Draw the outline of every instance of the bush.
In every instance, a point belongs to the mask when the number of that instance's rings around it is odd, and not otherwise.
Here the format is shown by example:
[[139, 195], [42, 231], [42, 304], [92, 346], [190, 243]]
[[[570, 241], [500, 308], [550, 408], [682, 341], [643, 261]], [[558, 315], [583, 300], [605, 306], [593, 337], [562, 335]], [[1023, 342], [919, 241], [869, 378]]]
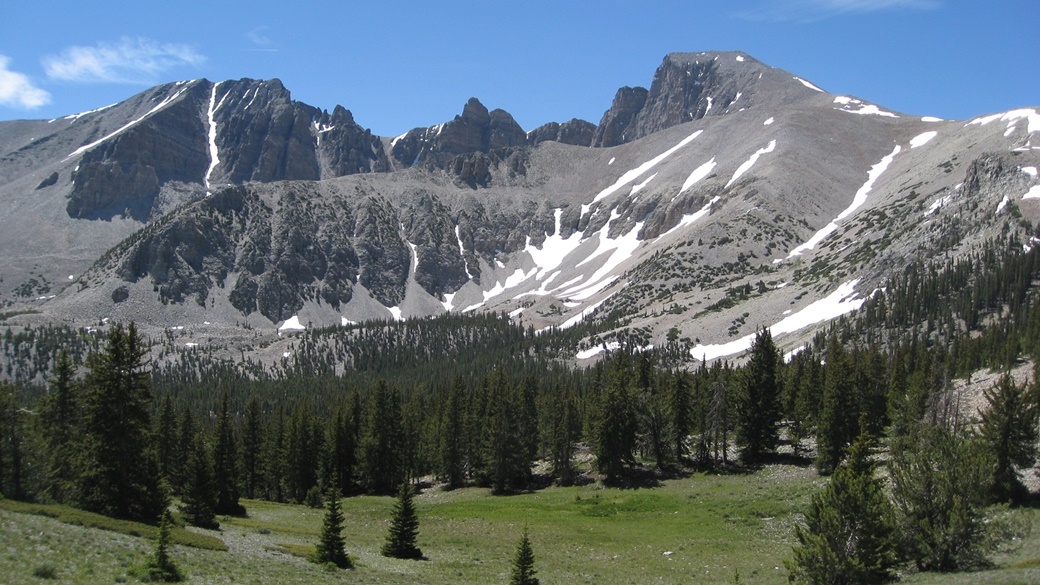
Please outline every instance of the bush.
[[42, 579], [57, 579], [57, 569], [52, 565], [47, 564], [38, 566], [33, 569], [33, 576]]

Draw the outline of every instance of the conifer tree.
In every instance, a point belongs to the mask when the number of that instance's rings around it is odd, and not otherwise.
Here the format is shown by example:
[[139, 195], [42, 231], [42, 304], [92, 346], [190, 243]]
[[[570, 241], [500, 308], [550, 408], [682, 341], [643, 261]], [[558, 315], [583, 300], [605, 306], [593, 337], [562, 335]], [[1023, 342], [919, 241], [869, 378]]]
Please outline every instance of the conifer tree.
[[144, 567], [143, 574], [139, 576], [145, 581], [171, 583], [183, 581], [183, 576], [179, 569], [169, 556], [170, 534], [173, 523], [168, 510], [164, 510], [160, 520], [158, 536], [152, 558]]
[[635, 415], [631, 400], [631, 371], [629, 359], [625, 352], [620, 352], [613, 359], [607, 386], [601, 397], [597, 416], [596, 443], [595, 451], [598, 469], [605, 474], [608, 484], [617, 481], [623, 473], [625, 464], [633, 460], [636, 432], [636, 424]]
[[528, 537], [528, 532], [525, 526], [521, 540], [520, 538], [514, 558], [510, 580], [510, 585], [539, 585], [539, 579], [535, 576], [537, 572], [534, 567], [535, 558], [531, 544]]
[[671, 419], [671, 429], [674, 452], [677, 459], [682, 462], [688, 453], [686, 442], [693, 429], [693, 414], [692, 410], [693, 402], [690, 386], [689, 377], [686, 372], [681, 371], [674, 374], [671, 378], [670, 411]]
[[441, 474], [447, 482], [447, 489], [454, 489], [462, 486], [465, 481], [464, 440], [465, 436], [463, 402], [464, 385], [461, 377], [457, 377], [449, 388], [447, 399], [442, 410], [442, 423], [440, 439], [440, 468]]
[[221, 407], [218, 415], [213, 455], [214, 467], [214, 487], [216, 494], [216, 504], [213, 511], [219, 515], [245, 515], [245, 508], [239, 503], [238, 476], [238, 452], [235, 431], [230, 419], [228, 394], [224, 392]]
[[983, 444], [978, 440], [953, 434], [948, 429], [922, 424], [911, 432], [912, 441], [905, 442], [905, 447], [893, 451], [889, 464], [892, 503], [895, 509], [901, 554], [915, 564], [918, 570], [946, 572], [976, 568], [986, 565], [995, 541], [989, 532], [998, 525], [987, 519], [985, 507], [989, 496], [989, 480], [992, 476], [992, 466]]
[[794, 559], [787, 564], [793, 581], [812, 584], [870, 585], [891, 580], [896, 562], [893, 516], [891, 507], [884, 493], [881, 480], [875, 477], [875, 464], [869, 459], [869, 438], [862, 435], [851, 448], [848, 461], [836, 470], [831, 480], [824, 489], [813, 496], [805, 518], [805, 525], [796, 528], [798, 544], [794, 550]]
[[832, 335], [827, 344], [824, 390], [817, 428], [817, 469], [821, 474], [828, 475], [834, 471], [843, 458], [849, 446], [858, 434], [857, 426], [859, 418], [852, 365], [847, 353], [836, 336]]
[[1030, 467], [1035, 463], [1037, 452], [1037, 421], [1038, 407], [1036, 394], [1018, 385], [1005, 373], [994, 386], [983, 392], [989, 407], [980, 413], [982, 421], [981, 437], [994, 460], [993, 477], [991, 481], [991, 492], [995, 501], [1021, 503], [1028, 497], [1028, 491], [1021, 481], [1016, 467]]
[[756, 336], [750, 351], [750, 359], [744, 369], [743, 390], [740, 396], [737, 425], [737, 443], [742, 447], [741, 456], [743, 463], [759, 463], [765, 454], [774, 450], [778, 441], [778, 425], [781, 414], [780, 408], [781, 380], [779, 372], [782, 362], [780, 352], [773, 342], [770, 331], [764, 327]]
[[344, 518], [340, 507], [339, 496], [335, 490], [328, 490], [326, 498], [326, 513], [324, 517], [315, 554], [313, 561], [319, 564], [330, 563], [342, 569], [349, 569], [353, 567], [353, 563], [345, 551], [345, 540], [342, 534]]
[[76, 438], [80, 421], [80, 388], [76, 381], [73, 363], [67, 352], [63, 348], [57, 356], [52, 376], [48, 378], [49, 392], [41, 401], [40, 416], [45, 441], [46, 477], [47, 490], [52, 499], [59, 502], [69, 502], [73, 497], [74, 488], [77, 477], [75, 463], [77, 457], [78, 442]]
[[23, 499], [28, 496], [25, 484], [25, 456], [24, 447], [23, 424], [16, 404], [13, 387], [5, 381], [0, 381], [0, 494], [13, 499]]
[[255, 498], [259, 496], [264, 482], [264, 461], [265, 455], [264, 432], [259, 401], [255, 397], [250, 400], [246, 408], [242, 434], [242, 484], [246, 498]]
[[575, 398], [569, 393], [558, 392], [554, 394], [558, 401], [556, 405], [550, 412], [551, 421], [549, 443], [551, 461], [553, 474], [561, 485], [571, 485], [575, 478], [575, 471], [572, 459], [575, 451], [575, 444], [580, 440], [580, 419], [577, 409]]
[[422, 559], [423, 555], [416, 543], [419, 524], [417, 515], [413, 500], [414, 491], [410, 484], [403, 482], [400, 487], [396, 501], [392, 511], [391, 524], [386, 540], [381, 550], [382, 556], [404, 559]]
[[88, 371], [85, 381], [82, 466], [78, 483], [81, 505], [87, 510], [121, 518], [157, 522], [165, 505], [158, 469], [151, 446], [151, 395], [145, 361], [147, 349], [132, 322], [125, 330], [121, 324], [114, 325], [109, 332], [105, 351], [91, 353], [87, 361]]
[[216, 517], [217, 495], [213, 477], [213, 466], [209, 451], [201, 433], [196, 433], [191, 443], [185, 476], [185, 482], [182, 498], [181, 510], [187, 523], [203, 528], [214, 529], [219, 527]]
[[197, 431], [191, 407], [186, 406], [181, 416], [177, 438], [177, 447], [174, 459], [174, 468], [172, 472], [173, 479], [172, 486], [173, 492], [178, 495], [183, 494], [190, 474], [190, 464], [195, 445]]
[[391, 493], [405, 478], [405, 461], [403, 449], [404, 433], [399, 395], [396, 389], [392, 389], [381, 379], [368, 406], [368, 421], [363, 446], [364, 471], [373, 492], [383, 494]]
[[176, 411], [170, 394], [166, 393], [161, 404], [159, 414], [154, 432], [154, 445], [160, 476], [170, 487], [174, 485], [178, 454], [178, 432]]

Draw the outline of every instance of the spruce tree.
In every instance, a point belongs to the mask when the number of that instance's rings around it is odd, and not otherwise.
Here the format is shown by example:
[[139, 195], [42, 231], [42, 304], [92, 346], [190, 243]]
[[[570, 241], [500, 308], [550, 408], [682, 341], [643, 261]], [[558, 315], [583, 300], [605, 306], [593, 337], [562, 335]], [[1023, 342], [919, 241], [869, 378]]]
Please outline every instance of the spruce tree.
[[671, 388], [669, 409], [671, 418], [670, 425], [674, 452], [677, 459], [682, 462], [688, 454], [686, 442], [693, 429], [694, 416], [692, 411], [693, 403], [688, 373], [681, 371], [674, 374], [671, 379]]
[[858, 400], [855, 394], [854, 372], [848, 354], [836, 336], [832, 335], [828, 342], [821, 409], [818, 416], [817, 433], [817, 456], [816, 465], [819, 472], [825, 475], [831, 474], [841, 462], [849, 446], [859, 433], [857, 427], [859, 419]]
[[158, 536], [152, 557], [140, 572], [139, 578], [144, 581], [171, 583], [183, 581], [183, 576], [179, 569], [169, 556], [170, 534], [173, 522], [168, 511], [164, 511], [160, 519]]
[[770, 330], [763, 328], [756, 336], [750, 351], [750, 358], [744, 369], [743, 390], [740, 396], [737, 425], [737, 443], [742, 448], [741, 456], [742, 462], [752, 464], [760, 462], [765, 454], [775, 450], [778, 440], [778, 425], [781, 415], [780, 406], [781, 380], [779, 372], [782, 362], [782, 356], [773, 341]]
[[396, 389], [392, 389], [382, 380], [378, 383], [374, 396], [369, 400], [368, 411], [368, 422], [362, 448], [365, 475], [373, 492], [381, 494], [390, 494], [405, 478], [405, 461], [403, 445], [405, 441], [399, 394]]
[[264, 482], [264, 464], [265, 450], [264, 431], [259, 401], [255, 397], [250, 400], [246, 408], [242, 434], [242, 464], [241, 469], [242, 485], [247, 498], [258, 498]]
[[46, 480], [48, 495], [57, 502], [68, 502], [73, 498], [74, 488], [77, 477], [75, 463], [77, 457], [78, 444], [77, 438], [80, 419], [80, 390], [79, 385], [74, 378], [75, 374], [73, 363], [67, 352], [63, 348], [58, 354], [52, 375], [47, 379], [49, 392], [41, 401], [40, 416], [46, 449]]
[[441, 430], [439, 443], [440, 451], [440, 463], [439, 467], [441, 475], [447, 482], [446, 489], [455, 489], [463, 486], [465, 482], [465, 452], [464, 441], [465, 437], [463, 404], [465, 388], [461, 377], [457, 377], [449, 388], [447, 398], [442, 409], [441, 418]]
[[319, 564], [330, 563], [342, 569], [349, 569], [353, 567], [353, 563], [345, 551], [345, 540], [342, 534], [344, 519], [340, 506], [338, 493], [334, 489], [327, 492], [326, 501], [326, 513], [324, 517], [315, 554], [312, 560]]
[[166, 393], [163, 399], [154, 431], [154, 446], [160, 477], [170, 486], [174, 486], [178, 454], [178, 432], [176, 411], [170, 394]]
[[636, 435], [636, 424], [635, 413], [631, 400], [631, 371], [628, 355], [624, 352], [620, 352], [613, 359], [607, 386], [601, 397], [597, 417], [595, 454], [599, 471], [605, 474], [605, 482], [614, 483], [622, 476], [626, 462], [633, 461]]
[[82, 465], [78, 483], [81, 505], [87, 510], [117, 517], [156, 523], [166, 503], [161, 487], [158, 468], [151, 446], [151, 425], [150, 416], [152, 400], [145, 360], [148, 351], [133, 322], [125, 330], [120, 323], [111, 328], [104, 351], [91, 353], [87, 361], [89, 371], [85, 380]]
[[1017, 467], [1031, 467], [1035, 462], [1037, 454], [1037, 420], [1038, 408], [1036, 394], [1017, 384], [1005, 373], [995, 385], [983, 392], [989, 407], [981, 413], [981, 437], [994, 460], [993, 477], [990, 483], [992, 496], [995, 501], [1021, 503], [1028, 497], [1028, 491], [1021, 481]]
[[214, 472], [213, 476], [216, 495], [215, 513], [219, 515], [245, 515], [245, 509], [239, 501], [238, 478], [238, 452], [235, 431], [230, 419], [228, 394], [224, 392], [221, 407], [218, 415], [213, 455], [214, 467]]
[[384, 556], [403, 559], [423, 559], [423, 554], [416, 544], [419, 523], [413, 500], [414, 491], [410, 484], [403, 482], [400, 487], [397, 499], [393, 508], [390, 529], [380, 553]]
[[896, 515], [901, 554], [915, 564], [918, 570], [945, 572], [970, 569], [985, 566], [996, 542], [991, 536], [991, 531], [998, 526], [987, 517], [986, 506], [989, 496], [989, 481], [992, 476], [992, 465], [983, 443], [973, 438], [954, 434], [944, 428], [922, 424], [911, 432], [905, 447], [892, 451], [889, 468], [892, 485], [891, 496]]
[[528, 532], [525, 526], [521, 539], [518, 544], [514, 558], [510, 580], [510, 585], [539, 585], [539, 580], [535, 576], [537, 572], [534, 567], [535, 557], [528, 536]]
[[183, 489], [181, 510], [187, 523], [203, 528], [216, 529], [220, 526], [216, 519], [217, 493], [213, 478], [213, 466], [210, 456], [210, 451], [207, 447], [201, 433], [197, 433], [192, 440], [185, 475], [185, 484]]
[[869, 459], [869, 438], [861, 435], [850, 451], [848, 461], [836, 470], [831, 480], [824, 489], [813, 496], [805, 518], [805, 525], [796, 528], [798, 544], [795, 548], [793, 561], [788, 563], [792, 581], [812, 584], [865, 585], [887, 582], [893, 578], [893, 570], [896, 564], [896, 552], [892, 509], [884, 493], [881, 480], [875, 477], [875, 464]]

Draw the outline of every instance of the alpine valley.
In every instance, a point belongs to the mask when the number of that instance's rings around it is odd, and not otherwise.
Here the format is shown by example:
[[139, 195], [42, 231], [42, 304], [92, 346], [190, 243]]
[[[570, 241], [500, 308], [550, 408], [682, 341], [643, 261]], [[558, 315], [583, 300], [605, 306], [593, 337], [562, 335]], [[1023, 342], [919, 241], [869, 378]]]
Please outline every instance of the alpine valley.
[[373, 136], [341, 105], [329, 112], [294, 100], [278, 80], [178, 81], [150, 89], [115, 105], [58, 119], [0, 122], [0, 300], [5, 325], [18, 328], [57, 324], [80, 328], [106, 321], [134, 321], [149, 335], [168, 334], [184, 347], [211, 346], [236, 357], [252, 350], [265, 359], [280, 359], [293, 339], [286, 332], [382, 320], [410, 320], [450, 313], [494, 312], [536, 331], [581, 328], [570, 350], [577, 360], [593, 359], [617, 345], [666, 347], [690, 363], [743, 353], [761, 328], [768, 327], [784, 353], [801, 348], [824, 323], [851, 312], [915, 263], [968, 257], [993, 240], [1028, 251], [1040, 219], [1040, 109], [1018, 109], [960, 121], [911, 116], [847, 95], [836, 95], [741, 52], [670, 53], [654, 74], [649, 88], [622, 87], [598, 124], [578, 119], [525, 130], [506, 112], [470, 99], [453, 119], [394, 137]]

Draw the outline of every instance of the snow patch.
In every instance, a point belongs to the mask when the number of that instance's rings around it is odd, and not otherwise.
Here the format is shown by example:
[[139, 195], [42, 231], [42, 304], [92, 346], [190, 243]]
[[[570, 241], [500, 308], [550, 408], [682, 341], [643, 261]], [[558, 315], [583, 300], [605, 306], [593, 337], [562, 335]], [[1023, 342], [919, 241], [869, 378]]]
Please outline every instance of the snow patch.
[[940, 208], [944, 206], [952, 199], [952, 195], [948, 195], [939, 198], [934, 202], [931, 205], [924, 213], [925, 216], [929, 216]]
[[836, 219], [820, 230], [807, 242], [795, 248], [789, 253], [788, 258], [799, 255], [804, 251], [813, 249], [820, 242], [838, 229], [837, 223], [853, 213], [866, 202], [867, 197], [877, 179], [881, 176], [901, 150], [901, 147], [897, 145], [892, 152], [872, 167], [868, 173], [868, 179], [855, 195], [853, 201]]
[[217, 89], [221, 82], [213, 83], [207, 114], [208, 126], [208, 138], [210, 158], [210, 163], [204, 178], [204, 184], [207, 191], [207, 197], [210, 193], [210, 178], [214, 170], [219, 163], [219, 153], [217, 143], [217, 126], [215, 120], [215, 114], [229, 94], [230, 92], [226, 93], [221, 99], [219, 103], [216, 103], [216, 95]]
[[283, 331], [302, 331], [307, 328], [303, 325], [302, 325], [297, 315], [294, 315], [285, 321], [278, 329], [279, 333]]
[[1037, 167], [1031, 166], [1021, 167], [1021, 171], [1031, 176], [1032, 177], [1036, 178], [1038, 175]]
[[763, 124], [763, 125], [767, 126], [773, 124], [775, 120], [774, 117], [770, 117], [764, 121]]
[[620, 348], [620, 342], [613, 341], [605, 344], [596, 346], [576, 353], [576, 358], [580, 360], [589, 359], [606, 351], [615, 351]]
[[688, 214], [684, 215], [677, 225], [658, 237], [657, 239], [664, 237], [684, 227], [692, 224], [699, 219], [710, 212], [712, 205], [719, 201], [722, 198], [719, 196], [715, 196], [698, 211], [692, 214]]
[[681, 194], [689, 189], [701, 180], [709, 175], [717, 165], [715, 157], [713, 157], [708, 161], [701, 165], [691, 173], [682, 186], [679, 194]]
[[745, 173], [752, 168], [762, 154], [770, 153], [774, 151], [776, 146], [776, 139], [770, 141], [767, 146], [757, 151], [746, 161], [740, 165], [725, 187], [728, 188]]
[[188, 88], [184, 88], [165, 99], [156, 106], [140, 117], [126, 124], [118, 129], [94, 142], [80, 147], [64, 158], [65, 161], [95, 147], [100, 144], [118, 135], [139, 123], [153, 114], [161, 110], [181, 96]]
[[919, 147], [924, 145], [936, 137], [938, 133], [935, 131], [930, 131], [921, 134], [915, 137], [910, 141], [910, 145], [911, 149]]
[[595, 196], [592, 203], [598, 202], [613, 194], [622, 187], [630, 183], [641, 176], [659, 163], [673, 154], [677, 151], [691, 142], [701, 134], [704, 130], [697, 130], [670, 149], [634, 169], [630, 170], [625, 173], [611, 186], [605, 189]]
[[1010, 201], [1009, 197], [1006, 194], [999, 203], [996, 209], [996, 213], [1000, 213], [1006, 206]]
[[[855, 289], [860, 279], [842, 283], [832, 294], [810, 304], [801, 310], [784, 318], [769, 328], [774, 338], [788, 333], [792, 333], [816, 324], [839, 317], [860, 308], [866, 299], [857, 299]], [[690, 351], [692, 357], [706, 361], [747, 351], [753, 343], [756, 334], [751, 334], [732, 342], [705, 346], [699, 344]]]
[[633, 186], [631, 191], [630, 196], [634, 195], [648, 185], [659, 173], [655, 173], [641, 183]]
[[977, 125], [984, 126], [998, 120], [1011, 123], [1024, 119], [1028, 121], [1028, 133], [1040, 132], [1040, 113], [1034, 109], [1018, 109], [1002, 113], [994, 114], [977, 118], [970, 121], [964, 126], [973, 125]]
[[743, 56], [739, 55], [736, 56], [736, 61], [739, 62], [744, 62], [745, 60]]
[[924, 116], [919, 119], [923, 122], [932, 123], [942, 122], [945, 121], [941, 118], [930, 116]]
[[806, 87], [817, 92], [826, 93], [821, 89], [808, 81], [796, 76], [795, 75], [794, 79], [802, 84]]
[[1025, 195], [1023, 195], [1022, 199], [1040, 199], [1040, 185], [1033, 185]]

